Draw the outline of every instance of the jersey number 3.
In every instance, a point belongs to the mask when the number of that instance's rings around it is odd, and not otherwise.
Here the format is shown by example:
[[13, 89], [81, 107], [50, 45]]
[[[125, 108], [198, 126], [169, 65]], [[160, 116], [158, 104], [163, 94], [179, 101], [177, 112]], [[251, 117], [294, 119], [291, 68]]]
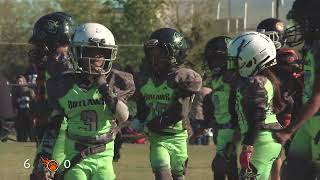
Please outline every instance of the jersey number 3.
[[86, 130], [89, 131], [96, 131], [97, 129], [97, 113], [94, 111], [90, 110], [88, 111], [82, 111], [81, 114], [81, 119], [84, 123], [85, 126], [86, 124]]

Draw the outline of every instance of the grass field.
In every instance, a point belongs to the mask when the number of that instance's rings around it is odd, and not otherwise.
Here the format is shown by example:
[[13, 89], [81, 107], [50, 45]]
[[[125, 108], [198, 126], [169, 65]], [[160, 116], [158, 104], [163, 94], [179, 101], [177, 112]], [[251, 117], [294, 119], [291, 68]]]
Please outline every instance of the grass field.
[[[24, 162], [28, 159], [30, 159], [30, 164], [32, 164], [35, 152], [35, 143], [24, 143], [10, 142], [3, 143], [0, 142], [0, 180], [27, 180], [31, 171], [31, 168], [28, 169], [24, 168]], [[120, 162], [114, 163], [114, 167], [118, 180], [153, 180], [153, 175], [149, 164], [148, 155], [148, 145], [124, 144], [121, 153], [121, 157]], [[208, 146], [189, 146], [189, 162], [187, 172], [187, 180], [207, 180], [212, 179], [212, 175], [210, 166], [214, 153], [214, 146], [210, 145]]]

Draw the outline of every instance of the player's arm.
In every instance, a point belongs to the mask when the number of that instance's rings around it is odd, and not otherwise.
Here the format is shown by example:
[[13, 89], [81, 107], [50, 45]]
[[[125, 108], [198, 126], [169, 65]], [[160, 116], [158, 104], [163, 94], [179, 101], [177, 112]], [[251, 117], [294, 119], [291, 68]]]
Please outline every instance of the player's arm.
[[49, 118], [48, 126], [45, 132], [41, 143], [39, 147], [37, 156], [40, 156], [51, 159], [50, 158], [52, 157], [53, 150], [57, 137], [59, 133], [60, 127], [64, 119], [65, 115], [62, 109], [60, 108], [54, 108]]
[[247, 121], [248, 129], [246, 133], [242, 142], [242, 150], [240, 154], [239, 159], [241, 166], [244, 169], [250, 168], [250, 159], [254, 149], [253, 145], [256, 138], [258, 134], [262, 127], [261, 126], [264, 122], [266, 118], [267, 96], [267, 92], [264, 87], [264, 83], [262, 79], [257, 79], [255, 76], [248, 84], [244, 91], [242, 92], [243, 96], [242, 102], [242, 108], [244, 112], [245, 117]]
[[53, 110], [49, 119], [48, 125], [43, 137], [42, 141], [37, 150], [37, 153], [34, 162], [34, 168], [32, 173], [30, 177], [32, 179], [46, 179], [48, 180], [53, 179], [55, 172], [47, 170], [43, 164], [43, 160], [52, 160], [53, 152], [54, 147], [59, 133], [60, 127], [65, 116], [61, 109], [53, 109]]
[[314, 59], [316, 67], [314, 67], [316, 72], [315, 76], [315, 80], [313, 85], [313, 89], [311, 97], [303, 106], [300, 112], [298, 113], [296, 121], [290, 125], [287, 129], [287, 131], [291, 134], [298, 130], [304, 123], [319, 111], [320, 107], [320, 84], [318, 83], [320, 80], [320, 64], [316, 61], [320, 61], [320, 52], [318, 48], [319, 47], [315, 47], [311, 50], [313, 51]]
[[195, 131], [192, 137], [193, 138], [199, 137], [200, 136], [204, 134], [206, 129], [209, 128], [214, 128], [214, 106], [211, 99], [212, 94], [212, 90], [210, 93], [205, 95], [203, 98], [203, 102], [202, 107], [196, 108], [202, 110], [203, 116], [204, 119], [200, 121], [196, 122], [200, 124], [200, 128]]
[[127, 73], [118, 71], [117, 73], [117, 77], [116, 75], [114, 81], [115, 82], [114, 89], [115, 94], [116, 92], [117, 99], [118, 99], [116, 104], [115, 105], [115, 117], [118, 122], [118, 123], [122, 123], [127, 120], [129, 116], [129, 112], [127, 104], [128, 99], [133, 96], [133, 95], [135, 92], [135, 86], [132, 74]]
[[112, 70], [108, 76], [106, 76], [103, 74], [96, 78], [96, 82], [100, 92], [105, 100], [110, 106], [111, 104], [111, 109], [114, 110], [118, 100], [120, 100], [125, 103], [126, 103], [129, 98], [133, 95], [135, 91], [135, 87], [132, 75], [128, 73], [119, 71], [117, 70]]
[[234, 130], [232, 142], [236, 144], [237, 143], [241, 141], [241, 134], [240, 130], [239, 123], [238, 115], [236, 111], [236, 87], [237, 81], [235, 80], [231, 85], [231, 89], [229, 95], [229, 112], [231, 115], [231, 121], [230, 121], [233, 126], [235, 131]]
[[[320, 68], [318, 67], [316, 72], [315, 79], [313, 86], [313, 91], [311, 96], [309, 100], [303, 105], [301, 109], [297, 114], [297, 116], [295, 120], [286, 128], [275, 132], [274, 137], [279, 143], [284, 144], [291, 138], [292, 134], [296, 132], [304, 123], [318, 112], [320, 107], [320, 83], [316, 83], [320, 81]], [[319, 59], [319, 53], [316, 53], [316, 59]]]
[[48, 120], [48, 125], [40, 145], [39, 146], [37, 152], [37, 156], [35, 162], [35, 164], [42, 164], [37, 162], [41, 156], [42, 157], [49, 158], [49, 160], [52, 156], [53, 150], [62, 122], [66, 116], [64, 112], [64, 110], [59, 104], [58, 100], [66, 94], [73, 85], [73, 77], [71, 74], [60, 79], [53, 79], [51, 78], [47, 81], [46, 86], [47, 84], [48, 103], [49, 109], [51, 109], [52, 110]]
[[140, 92], [138, 92], [140, 91], [136, 92], [135, 96], [137, 107], [137, 111], [136, 118], [142, 123], [144, 123], [147, 118], [147, 117], [150, 112], [150, 110], [146, 103], [146, 102], [144, 98]]
[[247, 88], [246, 89], [243, 93], [244, 97], [243, 98], [243, 102], [242, 106], [243, 106], [245, 118], [247, 119], [248, 129], [246, 134], [244, 137], [242, 144], [250, 146], [253, 146], [254, 140], [255, 140], [257, 136], [259, 131], [261, 130], [261, 126], [264, 122], [266, 118], [267, 97], [267, 93], [265, 88], [264, 87], [264, 82], [255, 78], [254, 77], [253, 81], [250, 81]]
[[139, 129], [140, 123], [145, 123], [146, 120], [150, 112], [150, 109], [147, 104], [140, 90], [145, 84], [147, 80], [148, 75], [145, 74], [140, 72], [136, 77], [136, 80], [137, 90], [135, 93], [133, 98], [136, 103], [137, 106], [136, 121], [138, 125], [136, 129]]
[[107, 77], [104, 75], [100, 75], [96, 80], [98, 87], [99, 91], [102, 95], [103, 98], [110, 108], [114, 115], [115, 120], [116, 120], [118, 125], [117, 127], [113, 129], [114, 135], [119, 131], [122, 127], [127, 126], [127, 123], [123, 123], [128, 120], [129, 114], [129, 112], [127, 104], [128, 99], [133, 95], [135, 91], [135, 87], [132, 75], [128, 73], [116, 70], [112, 70], [108, 76]]
[[[314, 84], [313, 92], [311, 97], [303, 106], [300, 112], [298, 113], [297, 120], [290, 124], [288, 128], [287, 129], [291, 134], [298, 130], [303, 124], [315, 114], [319, 111], [320, 107], [320, 83], [315, 83]], [[317, 73], [315, 82], [320, 82], [320, 71], [317, 72]]]
[[172, 74], [173, 82], [173, 87], [175, 87], [177, 93], [175, 101], [172, 105], [167, 108], [169, 109], [159, 116], [156, 117], [148, 123], [148, 128], [156, 132], [176, 123], [182, 120], [185, 124], [187, 120], [188, 122], [188, 118], [194, 94], [198, 92], [202, 85], [202, 80], [201, 76], [197, 73], [190, 69], [183, 69], [185, 68], [179, 70]]

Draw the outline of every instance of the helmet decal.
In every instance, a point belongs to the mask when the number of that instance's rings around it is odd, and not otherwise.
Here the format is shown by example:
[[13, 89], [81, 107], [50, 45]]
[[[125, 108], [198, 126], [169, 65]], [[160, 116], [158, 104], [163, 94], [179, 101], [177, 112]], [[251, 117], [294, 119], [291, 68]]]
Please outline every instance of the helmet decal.
[[144, 45], [144, 49], [146, 54], [150, 49], [150, 47], [158, 46], [159, 47], [166, 51], [169, 58], [168, 61], [170, 61], [170, 64], [174, 66], [178, 64], [182, 64], [186, 56], [186, 52], [188, 48], [186, 39], [183, 34], [174, 29], [170, 28], [160, 28], [151, 33], [151, 34], [148, 40]]
[[173, 38], [173, 42], [176, 44], [181, 46], [183, 42], [183, 40], [182, 42], [183, 38], [178, 32], [174, 32]]
[[48, 32], [53, 33], [57, 33], [57, 31], [59, 26], [58, 22], [59, 23], [58, 21], [50, 20], [48, 20], [47, 23], [47, 28]]
[[58, 45], [61, 44], [69, 44], [70, 42], [71, 36], [73, 32], [73, 23], [72, 16], [66, 13], [60, 12], [56, 12], [48, 14], [47, 14], [39, 18], [35, 23], [33, 29], [31, 38], [29, 39], [29, 43], [37, 46], [44, 49], [43, 50], [43, 51], [52, 52], [54, 52]]

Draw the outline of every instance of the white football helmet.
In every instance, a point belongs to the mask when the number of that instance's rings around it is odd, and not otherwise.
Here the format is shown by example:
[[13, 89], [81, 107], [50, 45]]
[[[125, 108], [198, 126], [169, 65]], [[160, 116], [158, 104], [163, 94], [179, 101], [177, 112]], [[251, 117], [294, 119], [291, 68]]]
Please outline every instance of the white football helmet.
[[273, 42], [270, 38], [265, 35], [258, 32], [246, 32], [241, 34], [236, 37], [229, 43], [228, 50], [228, 54], [231, 58], [236, 60], [236, 65], [239, 72], [240, 76], [245, 77], [253, 76], [265, 69], [272, 66], [277, 64], [276, 59], [276, 50], [275, 46]]
[[[114, 37], [112, 33], [109, 29], [102, 25], [97, 23], [86, 23], [78, 26], [75, 30], [75, 32], [72, 38], [71, 45], [72, 52], [76, 61], [77, 61], [78, 67], [80, 71], [85, 73], [92, 74], [105, 74], [109, 73], [112, 67], [112, 63], [116, 58], [117, 51], [118, 47], [115, 43]], [[93, 65], [96, 61], [100, 61], [103, 60], [103, 64], [102, 64], [101, 68], [94, 68]], [[97, 54], [101, 55], [97, 58], [94, 54]]]

